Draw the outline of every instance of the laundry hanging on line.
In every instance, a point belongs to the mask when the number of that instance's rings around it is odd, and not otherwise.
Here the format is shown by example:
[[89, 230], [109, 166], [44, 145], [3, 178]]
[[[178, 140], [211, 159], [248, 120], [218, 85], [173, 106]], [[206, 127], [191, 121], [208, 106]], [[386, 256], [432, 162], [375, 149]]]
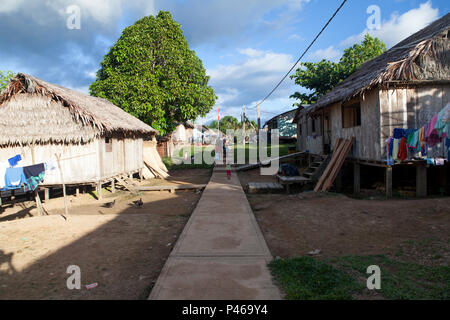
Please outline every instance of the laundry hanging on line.
[[[22, 185], [25, 192], [29, 191], [33, 191], [37, 188], [39, 184], [43, 182], [45, 177], [45, 172], [48, 166], [44, 163], [34, 165], [21, 167], [9, 167], [5, 168], [2, 182], [0, 182], [0, 190], [14, 190], [22, 188]], [[3, 169], [0, 169], [0, 173], [1, 173]], [[0, 176], [0, 180], [2, 180], [2, 176]]]
[[44, 163], [40, 163], [35, 165], [29, 166], [23, 168], [24, 172], [24, 175], [26, 179], [26, 183], [24, 185], [24, 191], [33, 191], [36, 189], [38, 185], [44, 181], [46, 166]]
[[[448, 162], [450, 159], [450, 153], [449, 146], [447, 146], [447, 137], [450, 136], [450, 104], [448, 104], [440, 112], [433, 116], [429, 122], [419, 129], [393, 128], [393, 138], [384, 141], [389, 144], [389, 150], [392, 149], [392, 158], [387, 150], [387, 160], [385, 162], [390, 163], [397, 160], [405, 161], [408, 157], [408, 150], [412, 153], [421, 152], [422, 157], [427, 156], [427, 149], [436, 145], [446, 139], [447, 154], [445, 155]], [[441, 164], [443, 158], [435, 158], [438, 159], [437, 163]], [[435, 160], [432, 164], [436, 164]], [[406, 139], [406, 144], [404, 143]]]
[[26, 183], [26, 179], [24, 173], [23, 167], [16, 167], [14, 168], [6, 168], [5, 174], [4, 178], [5, 182], [4, 190], [9, 190], [20, 189], [22, 184]]
[[8, 161], [11, 167], [12, 167], [16, 166], [18, 162], [22, 160], [22, 158], [20, 154], [17, 155], [13, 157], [8, 159]]

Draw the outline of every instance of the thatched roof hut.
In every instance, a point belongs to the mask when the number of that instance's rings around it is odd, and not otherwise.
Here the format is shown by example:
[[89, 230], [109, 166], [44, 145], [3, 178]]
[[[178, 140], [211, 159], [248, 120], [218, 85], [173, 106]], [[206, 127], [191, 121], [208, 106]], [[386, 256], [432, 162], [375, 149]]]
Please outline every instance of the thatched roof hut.
[[[0, 159], [5, 160], [17, 154], [22, 156], [21, 166], [53, 161], [59, 158], [65, 184], [95, 184], [100, 185], [123, 175], [141, 172], [143, 167], [143, 139], [151, 137], [158, 133], [153, 128], [104, 99], [91, 96], [56, 85], [19, 72], [0, 95]], [[51, 172], [46, 172], [44, 185], [59, 185], [63, 182], [60, 173], [56, 170]]]
[[4, 133], [0, 135], [0, 146], [23, 144], [40, 143], [87, 143], [103, 135], [114, 137], [131, 138], [139, 137], [158, 133], [154, 129], [121, 109], [105, 99], [91, 96], [41, 80], [29, 75], [19, 73], [9, 84], [0, 96], [0, 131]]
[[[334, 149], [337, 139], [355, 138], [350, 158], [382, 165], [386, 162], [385, 140], [393, 135], [393, 129], [417, 129], [424, 126], [449, 103], [450, 91], [450, 43], [449, 39], [450, 23], [450, 13], [446, 15], [402, 41], [381, 55], [361, 65], [359, 69], [344, 80], [330, 92], [319, 99], [317, 103], [306, 109], [298, 110], [296, 117], [298, 125], [298, 150], [306, 150], [316, 154], [327, 154]], [[443, 158], [446, 153], [444, 142], [427, 148], [429, 157]], [[407, 159], [421, 158], [420, 152], [410, 152]]]
[[379, 56], [366, 62], [355, 72], [339, 84], [334, 90], [320, 98], [318, 102], [308, 112], [314, 112], [339, 101], [344, 101], [349, 100], [356, 96], [362, 95], [375, 87], [382, 87], [387, 88], [391, 84], [402, 82], [406, 82], [410, 83], [417, 82], [429, 83], [450, 82], [450, 45], [448, 39], [449, 35], [450, 17], [450, 12], [440, 19], [432, 23], [427, 27], [410, 36]]

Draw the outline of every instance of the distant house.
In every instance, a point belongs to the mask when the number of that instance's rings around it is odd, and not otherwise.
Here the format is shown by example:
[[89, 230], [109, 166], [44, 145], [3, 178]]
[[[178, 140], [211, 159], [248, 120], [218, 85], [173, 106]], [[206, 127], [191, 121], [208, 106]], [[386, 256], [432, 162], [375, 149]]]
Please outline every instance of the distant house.
[[56, 186], [64, 183], [68, 185], [93, 184], [100, 188], [103, 183], [113, 182], [116, 177], [141, 172], [143, 168], [143, 138], [153, 138], [157, 133], [153, 128], [104, 99], [91, 96], [56, 85], [19, 72], [0, 95], [0, 154], [3, 161], [19, 153], [22, 157], [21, 166], [50, 162], [56, 163], [59, 157], [63, 176], [56, 170], [46, 173], [43, 186]]
[[187, 122], [179, 124], [174, 131], [170, 134], [172, 142], [176, 145], [181, 145], [185, 144], [192, 143], [193, 139], [195, 126], [189, 121], [187, 121]]
[[186, 122], [178, 124], [174, 131], [168, 135], [164, 136], [157, 137], [158, 143], [157, 150], [161, 157], [170, 157], [175, 150], [182, 147], [193, 144], [205, 143], [204, 138], [205, 132], [208, 137], [213, 137], [214, 133], [208, 128], [204, 126], [194, 124], [190, 121], [186, 121]]
[[268, 142], [271, 138], [271, 131], [278, 128], [280, 141], [295, 141], [297, 137], [297, 124], [293, 120], [295, 116], [297, 109], [295, 109], [283, 113], [274, 117], [266, 122], [263, 127], [268, 130]]
[[202, 143], [206, 145], [215, 145], [216, 143], [216, 141], [220, 135], [217, 129], [212, 129], [204, 125], [202, 125]]
[[[299, 130], [298, 147], [300, 151], [307, 151], [317, 154], [329, 154], [334, 147], [338, 138], [355, 138], [351, 157], [357, 164], [382, 166], [387, 168], [387, 176], [392, 177], [391, 165], [387, 163], [386, 140], [393, 135], [394, 129], [418, 129], [424, 126], [450, 102], [450, 46], [449, 42], [450, 14], [448, 14], [398, 44], [383, 54], [365, 63], [355, 72], [342, 82], [332, 91], [324, 96], [315, 104], [308, 108], [299, 108], [296, 119]], [[422, 195], [426, 192], [426, 159], [417, 159], [420, 154], [420, 150], [410, 151], [406, 159], [417, 166], [417, 176], [422, 178], [417, 183]], [[427, 145], [428, 153], [427, 158], [447, 158], [448, 151], [444, 140], [432, 147]], [[393, 185], [388, 185], [386, 189], [388, 193]], [[392, 179], [388, 178], [386, 183], [391, 183]], [[400, 164], [406, 165], [407, 161]]]

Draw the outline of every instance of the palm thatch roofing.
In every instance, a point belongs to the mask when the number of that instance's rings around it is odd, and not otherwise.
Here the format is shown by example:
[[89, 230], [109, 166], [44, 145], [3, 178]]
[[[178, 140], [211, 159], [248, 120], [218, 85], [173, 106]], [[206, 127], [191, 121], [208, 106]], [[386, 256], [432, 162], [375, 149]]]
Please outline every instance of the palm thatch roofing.
[[56, 143], [87, 143], [100, 136], [106, 136], [126, 138], [142, 137], [157, 133], [156, 130], [105, 99], [91, 96], [53, 84], [44, 81], [23, 73], [18, 73], [0, 95], [0, 145], [18, 145]]
[[362, 64], [360, 68], [343, 81], [333, 90], [319, 99], [317, 103], [310, 109], [308, 113], [314, 112], [322, 108], [337, 102], [349, 100], [370, 90], [376, 87], [386, 87], [392, 84], [398, 84], [431, 83], [435, 82], [444, 83], [450, 83], [450, 46], [449, 42], [450, 16], [450, 12], [428, 26], [402, 41], [381, 55]]

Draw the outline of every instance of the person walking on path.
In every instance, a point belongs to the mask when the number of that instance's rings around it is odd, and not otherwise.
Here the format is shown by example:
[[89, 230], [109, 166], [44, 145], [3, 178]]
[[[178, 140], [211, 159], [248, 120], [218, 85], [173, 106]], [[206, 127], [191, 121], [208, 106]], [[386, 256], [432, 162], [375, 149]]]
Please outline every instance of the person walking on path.
[[223, 157], [224, 161], [226, 159], [227, 149], [227, 141], [226, 136], [223, 140]]

